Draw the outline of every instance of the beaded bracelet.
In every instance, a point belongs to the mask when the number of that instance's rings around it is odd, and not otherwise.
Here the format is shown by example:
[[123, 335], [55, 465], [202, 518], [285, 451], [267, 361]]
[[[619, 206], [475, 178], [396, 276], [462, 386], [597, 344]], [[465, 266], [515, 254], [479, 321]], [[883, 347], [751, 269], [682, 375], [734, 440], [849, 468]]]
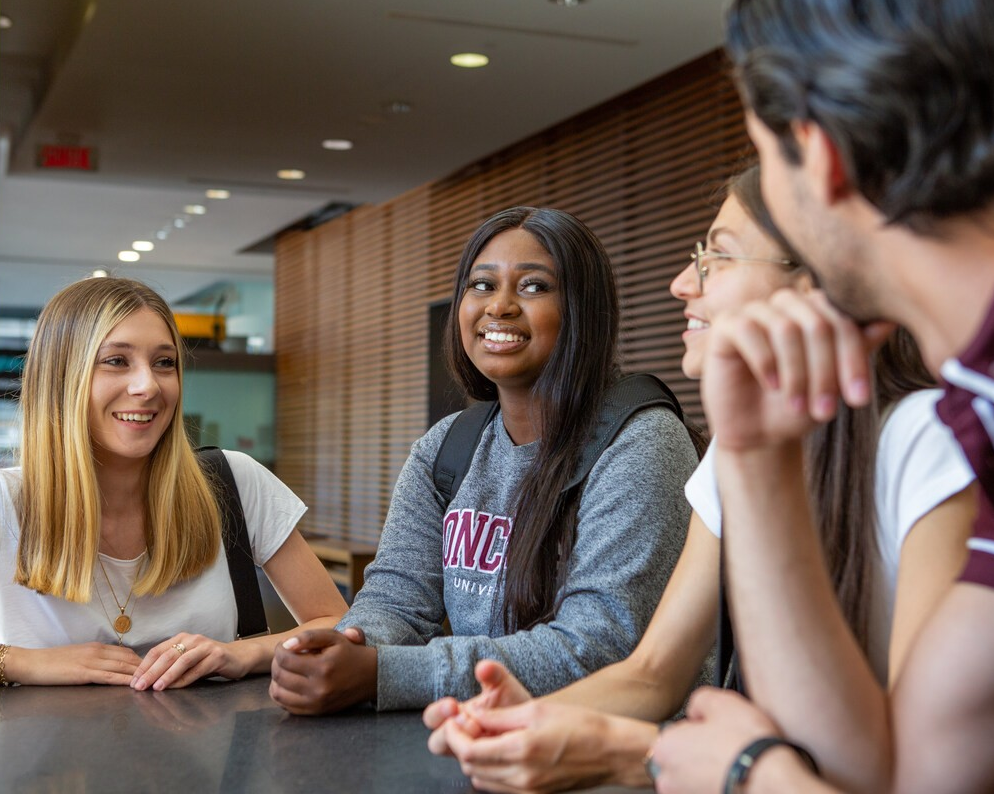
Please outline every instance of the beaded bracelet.
[[803, 747], [780, 737], [771, 736], [758, 739], [749, 744], [739, 753], [729, 769], [725, 780], [724, 794], [733, 794], [738, 786], [745, 783], [753, 766], [762, 753], [771, 748], [778, 746], [785, 746], [794, 750], [817, 776], [820, 771], [815, 760], [809, 751]]
[[5, 676], [5, 659], [9, 646], [5, 644], [0, 644], [0, 687], [9, 687], [10, 685]]

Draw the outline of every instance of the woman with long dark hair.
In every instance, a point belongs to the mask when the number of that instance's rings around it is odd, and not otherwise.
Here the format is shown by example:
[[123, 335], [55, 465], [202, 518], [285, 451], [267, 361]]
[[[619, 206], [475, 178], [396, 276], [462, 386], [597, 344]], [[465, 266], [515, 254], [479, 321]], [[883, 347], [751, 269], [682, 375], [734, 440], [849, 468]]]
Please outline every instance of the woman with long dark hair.
[[500, 411], [483, 430], [468, 471], [449, 505], [435, 491], [432, 474], [436, 454], [456, 417], [445, 418], [417, 441], [398, 479], [375, 561], [367, 568], [365, 584], [340, 629], [363, 630], [365, 645], [335, 632], [308, 632], [278, 651], [271, 692], [278, 703], [296, 713], [327, 712], [360, 700], [375, 699], [379, 709], [420, 707], [444, 695], [467, 697], [474, 692], [473, 665], [482, 658], [499, 658], [536, 692], [549, 692], [625, 656], [636, 646], [680, 552], [690, 511], [681, 492], [698, 459], [686, 428], [670, 409], [650, 406], [632, 415], [581, 484], [564, 489], [574, 473], [609, 387], [617, 378], [618, 305], [609, 259], [597, 238], [576, 218], [558, 210], [517, 207], [490, 217], [469, 239], [456, 272], [446, 346], [451, 369], [472, 399], [498, 401]]
[[[809, 495], [827, 567], [849, 625], [881, 682], [893, 681], [919, 626], [953, 581], [962, 564], [973, 511], [972, 474], [949, 431], [937, 420], [932, 407], [939, 396], [909, 335], [899, 330], [877, 353], [874, 371], [875, 400], [869, 407], [853, 410], [841, 404], [835, 419], [817, 430], [807, 441], [805, 467]], [[682, 556], [642, 642], [630, 657], [539, 701], [497, 664], [484, 661], [475, 672], [485, 692], [467, 707], [447, 698], [427, 708], [424, 721], [436, 730], [428, 744], [434, 752], [455, 754], [480, 788], [505, 791], [549, 791], [607, 783], [644, 786], [649, 782], [642, 761], [662, 721], [679, 710], [716, 637], [721, 509], [712, 456], [707, 454], [687, 485], [686, 494], [694, 510]], [[719, 315], [784, 288], [809, 289], [813, 277], [772, 222], [760, 193], [758, 167], [751, 167], [727, 182], [725, 198], [704, 243], [696, 245], [691, 264], [672, 281], [671, 293], [686, 304], [683, 369], [687, 377], [700, 378], [709, 326]]]

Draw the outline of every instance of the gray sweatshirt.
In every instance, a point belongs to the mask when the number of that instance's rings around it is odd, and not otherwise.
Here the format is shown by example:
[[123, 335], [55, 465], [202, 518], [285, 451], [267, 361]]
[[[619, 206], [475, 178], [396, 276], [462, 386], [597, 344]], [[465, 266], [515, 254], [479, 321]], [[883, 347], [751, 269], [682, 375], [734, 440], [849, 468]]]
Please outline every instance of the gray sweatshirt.
[[[470, 468], [447, 509], [433, 487], [432, 470], [436, 453], [454, 417], [446, 417], [415, 443], [398, 479], [375, 560], [366, 570], [365, 584], [338, 629], [358, 625], [378, 652], [378, 709], [419, 708], [446, 694], [463, 700], [479, 691], [473, 673], [475, 662], [487, 658], [499, 660], [536, 696], [555, 690], [627, 656], [639, 642], [682, 549], [691, 512], [682, 490], [698, 461], [685, 428], [672, 412], [655, 406], [633, 415], [590, 472], [580, 502], [575, 547], [559, 607], [552, 621], [507, 636], [491, 619], [506, 540], [513, 528], [512, 513], [520, 481], [537, 451], [538, 443], [514, 446], [499, 415], [484, 431]], [[444, 618], [448, 617], [453, 636], [442, 636]]]

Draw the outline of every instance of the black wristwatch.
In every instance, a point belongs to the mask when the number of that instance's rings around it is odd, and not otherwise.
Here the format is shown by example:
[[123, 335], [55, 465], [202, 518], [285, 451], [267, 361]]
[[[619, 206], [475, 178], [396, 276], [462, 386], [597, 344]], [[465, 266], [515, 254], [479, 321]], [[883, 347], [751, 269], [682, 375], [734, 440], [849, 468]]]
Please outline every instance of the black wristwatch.
[[758, 758], [766, 751], [777, 746], [786, 746], [795, 751], [817, 776], [819, 772], [819, 768], [814, 758], [806, 748], [780, 737], [772, 736], [757, 739], [745, 747], [736, 757], [727, 774], [723, 794], [734, 794], [738, 786], [745, 783], [752, 768]]

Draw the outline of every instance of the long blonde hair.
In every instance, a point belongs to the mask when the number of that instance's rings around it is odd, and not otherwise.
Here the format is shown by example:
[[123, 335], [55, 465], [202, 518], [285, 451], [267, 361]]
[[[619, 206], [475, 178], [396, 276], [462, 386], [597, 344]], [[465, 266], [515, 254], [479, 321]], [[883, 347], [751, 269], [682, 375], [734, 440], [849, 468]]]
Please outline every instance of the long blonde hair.
[[21, 450], [22, 484], [15, 498], [21, 530], [14, 582], [42, 593], [77, 602], [89, 602], [100, 540], [101, 500], [95, 470], [88, 417], [92, 377], [99, 347], [112, 329], [138, 309], [150, 309], [164, 320], [176, 347], [179, 396], [172, 420], [153, 452], [145, 474], [144, 530], [149, 562], [134, 588], [136, 595], [158, 595], [177, 582], [197, 575], [215, 561], [220, 546], [221, 524], [217, 498], [191, 447], [182, 422], [182, 342], [169, 307], [159, 295], [141, 282], [119, 278], [92, 278], [72, 284], [53, 297], [42, 312], [26, 357], [22, 386], [23, 433]]

